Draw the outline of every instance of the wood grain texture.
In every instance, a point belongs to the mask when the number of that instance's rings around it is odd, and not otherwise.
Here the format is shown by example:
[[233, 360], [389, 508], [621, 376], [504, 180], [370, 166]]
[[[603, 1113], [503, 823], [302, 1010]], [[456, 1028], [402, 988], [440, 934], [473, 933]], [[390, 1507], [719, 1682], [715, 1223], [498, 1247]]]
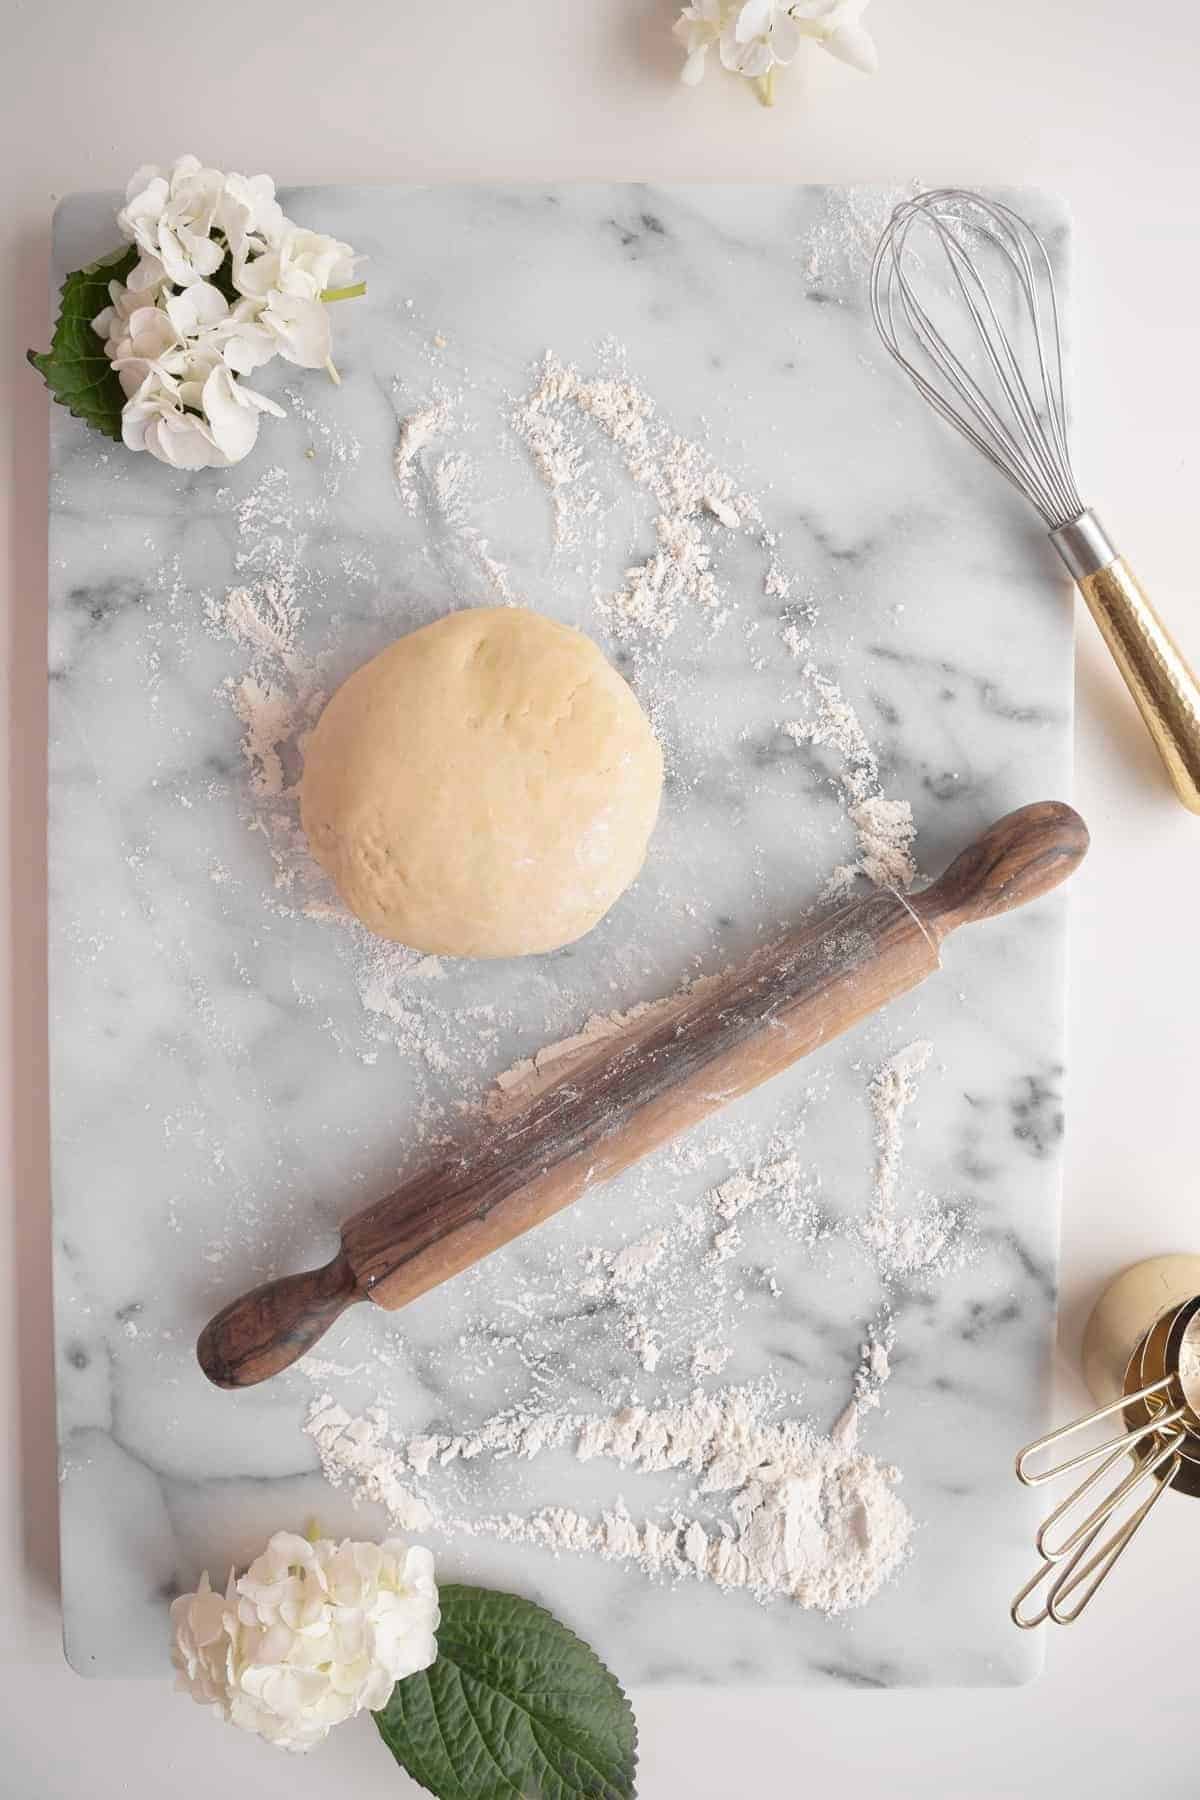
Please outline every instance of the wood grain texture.
[[1006, 814], [955, 858], [938, 880], [911, 902], [914, 911], [939, 940], [958, 927], [995, 917], [1046, 895], [1070, 876], [1086, 854], [1090, 838], [1084, 821], [1072, 808], [1061, 802], [1036, 802]]
[[342, 1254], [323, 1270], [259, 1288], [218, 1315], [199, 1340], [200, 1364], [220, 1386], [244, 1386], [277, 1372], [304, 1352], [346, 1305], [365, 1295], [388, 1309], [400, 1307], [550, 1217], [569, 1203], [914, 987], [938, 966], [940, 941], [954, 928], [998, 915], [1052, 890], [1075, 868], [1087, 849], [1087, 828], [1069, 807], [1046, 801], [1005, 816], [963, 852], [927, 891], [910, 900], [888, 890], [845, 903], [804, 922], [739, 965], [645, 1011], [511, 1117], [495, 1123], [477, 1144], [418, 1172], [390, 1195], [353, 1216], [342, 1229]]
[[218, 1387], [236, 1388], [254, 1385], [280, 1372], [311, 1348], [349, 1305], [366, 1297], [356, 1282], [354, 1271], [341, 1248], [328, 1265], [261, 1285], [227, 1306], [208, 1323], [197, 1342], [197, 1357], [205, 1374]]
[[592, 1185], [605, 1181], [915, 985], [938, 965], [935, 943], [900, 897], [882, 892], [802, 925], [691, 994], [641, 1016], [466, 1154], [448, 1158], [415, 1176], [392, 1195], [354, 1217], [343, 1230], [343, 1243], [360, 1285], [381, 1306], [399, 1307], [557, 1212]]

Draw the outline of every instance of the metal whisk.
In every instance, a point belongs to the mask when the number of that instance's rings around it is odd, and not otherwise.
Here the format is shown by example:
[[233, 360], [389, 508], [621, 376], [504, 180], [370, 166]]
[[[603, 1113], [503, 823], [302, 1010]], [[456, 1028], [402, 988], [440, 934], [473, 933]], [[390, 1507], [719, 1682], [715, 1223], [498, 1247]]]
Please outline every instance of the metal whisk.
[[[1050, 258], [1035, 230], [1011, 208], [967, 191], [940, 188], [897, 205], [876, 247], [871, 274], [871, 310], [883, 343], [935, 410], [973, 444], [1037, 508], [1049, 528], [1051, 540], [1077, 584], [1139, 709], [1181, 801], [1200, 814], [1200, 689], [1194, 675], [1093, 512], [1086, 508], [1077, 489], [1069, 453], [1059, 312]], [[933, 320], [938, 278], [949, 275], [949, 299], [936, 309], [947, 317], [946, 329]]]

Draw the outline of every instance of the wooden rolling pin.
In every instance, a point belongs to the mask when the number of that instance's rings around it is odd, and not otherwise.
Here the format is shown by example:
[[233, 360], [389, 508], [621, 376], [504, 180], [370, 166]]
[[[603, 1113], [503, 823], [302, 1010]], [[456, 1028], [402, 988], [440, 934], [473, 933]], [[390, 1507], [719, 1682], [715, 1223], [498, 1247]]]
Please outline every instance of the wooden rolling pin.
[[813, 916], [733, 969], [647, 1011], [607, 1038], [513, 1116], [496, 1122], [478, 1144], [412, 1176], [393, 1194], [357, 1213], [342, 1227], [340, 1251], [326, 1266], [265, 1284], [233, 1302], [207, 1324], [196, 1347], [201, 1368], [214, 1383], [230, 1389], [252, 1385], [283, 1370], [313, 1345], [348, 1306], [365, 1299], [394, 1310], [483, 1258], [722, 1107], [910, 989], [939, 967], [941, 939], [960, 925], [993, 917], [1045, 894], [1068, 876], [1084, 856], [1089, 836], [1080, 817], [1065, 804], [1045, 802], [1023, 807], [998, 821], [954, 861], [935, 884], [910, 899], [885, 889]]

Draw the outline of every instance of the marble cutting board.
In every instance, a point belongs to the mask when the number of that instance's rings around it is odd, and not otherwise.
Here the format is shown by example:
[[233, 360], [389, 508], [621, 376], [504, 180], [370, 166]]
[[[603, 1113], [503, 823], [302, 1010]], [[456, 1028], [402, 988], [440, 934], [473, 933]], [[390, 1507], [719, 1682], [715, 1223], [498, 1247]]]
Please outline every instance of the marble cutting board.
[[[54, 1205], [64, 1613], [69, 1660], [86, 1674], [161, 1673], [166, 1599], [286, 1525], [375, 1531], [382, 1521], [327, 1485], [301, 1421], [315, 1394], [330, 1390], [354, 1412], [379, 1401], [404, 1431], [465, 1430], [552, 1380], [586, 1411], [625, 1370], [597, 1304], [572, 1298], [583, 1252], [634, 1242], [797, 1121], [826, 1229], [815, 1245], [757, 1226], [740, 1253], [723, 1382], [768, 1377], [822, 1431], [845, 1404], [863, 1333], [886, 1301], [897, 1327], [892, 1376], [863, 1443], [900, 1467], [917, 1528], [911, 1563], [867, 1608], [834, 1619], [693, 1583], [655, 1586], [633, 1568], [474, 1537], [430, 1534], [444, 1571], [539, 1596], [583, 1631], [627, 1681], [1006, 1685], [1036, 1671], [1041, 1643], [1011, 1628], [1006, 1601], [1028, 1569], [1032, 1511], [1011, 1476], [1012, 1451], [1039, 1427], [1055, 1310], [1065, 904], [1059, 897], [950, 943], [939, 979], [747, 1101], [688, 1158], [658, 1159], [402, 1315], [355, 1308], [322, 1351], [324, 1366], [233, 1397], [204, 1383], [191, 1346], [210, 1311], [250, 1283], [328, 1256], [338, 1216], [387, 1187], [458, 1104], [521, 1054], [726, 961], [814, 900], [833, 867], [853, 854], [837, 754], [784, 731], [814, 705], [781, 630], [795, 624], [818, 671], [839, 683], [877, 752], [882, 790], [914, 807], [919, 865], [931, 874], [986, 821], [1029, 799], [1070, 796], [1071, 598], [1031, 513], [914, 399], [875, 345], [864, 297], [869, 248], [893, 196], [852, 188], [584, 187], [293, 190], [284, 209], [368, 254], [369, 299], [338, 308], [339, 387], [275, 364], [258, 381], [294, 410], [238, 469], [182, 476], [102, 442], [55, 409], [52, 445], [50, 575], [50, 918]], [[669, 780], [655, 850], [638, 885], [584, 944], [537, 962], [401, 972], [296, 898], [297, 852], [270, 789], [295, 775], [243, 757], [245, 679], [331, 682], [398, 633], [449, 609], [510, 594], [594, 633], [642, 692], [666, 746]], [[616, 344], [669, 427], [704, 444], [762, 508], [762, 534], [706, 529], [727, 619], [686, 609], [666, 642], [617, 630], [602, 601], [653, 548], [655, 506], [599, 440], [588, 451], [598, 506], [576, 545], [554, 546], [553, 507], [510, 418], [546, 350], [594, 371]], [[920, 1037], [934, 1049], [906, 1123], [901, 1197], [935, 1196], [965, 1221], [965, 1262], [883, 1286], [848, 1229], [870, 1204], [875, 1155], [866, 1083], [883, 1058]], [[478, 1472], [480, 1505], [634, 1502], [638, 1476], [551, 1460]], [[230, 626], [229, 591], [273, 586], [301, 621], [294, 645], [263, 677], [259, 646]], [[83, 195], [59, 207], [54, 280], [110, 247], [112, 196]], [[400, 485], [392, 468], [399, 421], [441, 400], [444, 424]], [[686, 1347], [632, 1383], [648, 1402], [689, 1391]], [[1066, 230], [1055, 202], [1024, 193], [1061, 266]], [[789, 571], [790, 594], [765, 592], [772, 555]]]

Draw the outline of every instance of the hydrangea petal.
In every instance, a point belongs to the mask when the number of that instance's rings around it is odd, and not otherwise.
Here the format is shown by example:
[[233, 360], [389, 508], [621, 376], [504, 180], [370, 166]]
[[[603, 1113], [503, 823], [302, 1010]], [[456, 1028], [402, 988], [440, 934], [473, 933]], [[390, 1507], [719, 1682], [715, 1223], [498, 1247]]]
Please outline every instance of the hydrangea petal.
[[275, 291], [270, 294], [260, 321], [277, 339], [280, 354], [288, 361], [300, 367], [323, 368], [331, 355], [331, 337], [327, 307], [317, 299], [307, 299]]
[[777, 15], [768, 43], [774, 62], [786, 66], [793, 60], [800, 47], [801, 32], [797, 24], [785, 12]]
[[748, 43], [754, 39], [765, 36], [771, 31], [776, 11], [776, 0], [746, 0], [737, 15], [734, 26], [734, 38], [739, 43]]
[[681, 79], [685, 84], [695, 86], [702, 80], [705, 70], [709, 46], [706, 42], [690, 52], [685, 61], [681, 74]]
[[[794, 0], [788, 12], [795, 23], [811, 23], [819, 27], [828, 23], [846, 9], [846, 0]], [[819, 30], [807, 35], [820, 35]]]
[[878, 53], [872, 36], [861, 23], [849, 22], [837, 27], [822, 39], [823, 47], [832, 55], [862, 73], [874, 74], [878, 67]]

